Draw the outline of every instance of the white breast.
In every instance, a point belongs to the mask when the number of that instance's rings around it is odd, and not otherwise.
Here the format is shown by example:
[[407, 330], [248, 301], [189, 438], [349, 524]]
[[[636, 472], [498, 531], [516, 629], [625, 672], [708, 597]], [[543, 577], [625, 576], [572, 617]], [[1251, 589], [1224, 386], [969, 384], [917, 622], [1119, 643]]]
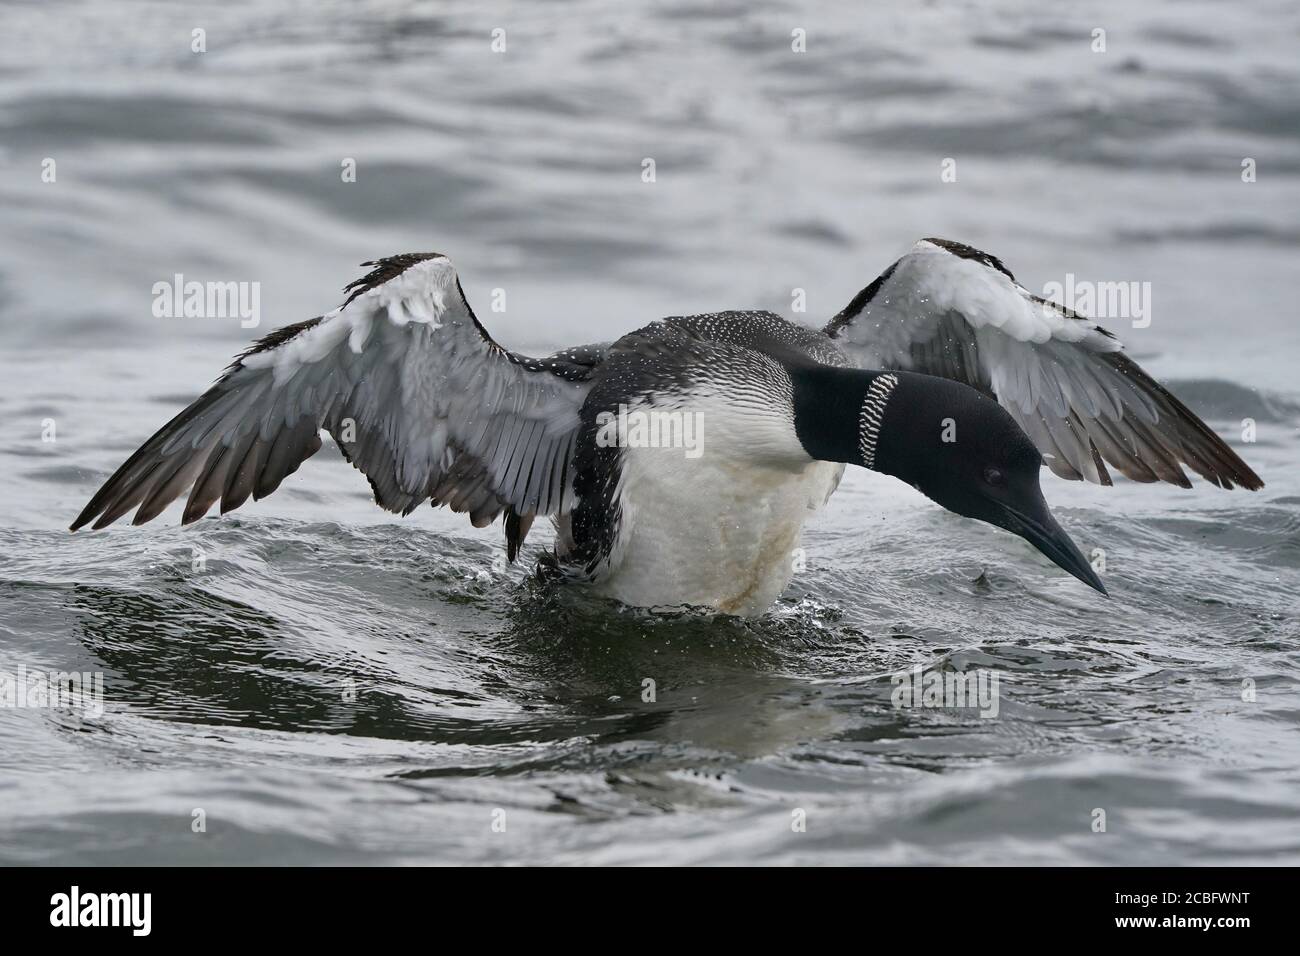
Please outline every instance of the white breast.
[[838, 484], [844, 465], [813, 461], [797, 442], [792, 420], [769, 404], [737, 402], [734, 396], [715, 397], [681, 406], [700, 415], [703, 439], [698, 457], [688, 457], [683, 449], [667, 447], [626, 448], [620, 490], [622, 520], [608, 573], [594, 586], [601, 593], [631, 605], [644, 607], [705, 606], [736, 615], [761, 615], [788, 585], [804, 523], [822, 506]]

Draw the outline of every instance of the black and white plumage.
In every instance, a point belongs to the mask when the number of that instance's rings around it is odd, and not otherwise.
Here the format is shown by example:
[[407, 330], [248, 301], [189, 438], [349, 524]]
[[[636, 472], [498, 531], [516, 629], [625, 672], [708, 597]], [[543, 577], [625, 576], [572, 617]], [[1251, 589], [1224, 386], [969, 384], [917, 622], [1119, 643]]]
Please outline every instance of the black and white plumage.
[[506, 510], [522, 519], [566, 510], [571, 504], [571, 463], [589, 369], [600, 355], [579, 349], [538, 360], [504, 350], [490, 338], [466, 303], [456, 274], [445, 256], [429, 253], [398, 256], [374, 262], [372, 272], [348, 286], [346, 303], [333, 313], [275, 331], [238, 357], [218, 382], [154, 435], [100, 489], [72, 526], [105, 527], [136, 506], [135, 525], [151, 520], [183, 492], [190, 491], [182, 522], [198, 520], [219, 500], [222, 513], [269, 494], [321, 446], [319, 431], [323, 427], [334, 437], [346, 458], [368, 477], [379, 506], [405, 515], [427, 500], [469, 513], [475, 526], [486, 525]]
[[825, 330], [860, 367], [910, 370], [964, 382], [997, 399], [1024, 428], [1057, 476], [1110, 485], [1107, 463], [1131, 480], [1190, 486], [1182, 464], [1221, 487], [1261, 488], [1259, 477], [1193, 413], [1129, 359], [1113, 334], [1090, 320], [1024, 289], [999, 259], [957, 242], [926, 238], [851, 301]]
[[[558, 564], [571, 576], [588, 581], [600, 592], [633, 606], [707, 605], [730, 613], [761, 614], [787, 585], [804, 522], [825, 503], [840, 481], [844, 463], [814, 460], [797, 438], [794, 365], [847, 370], [848, 362], [822, 335], [765, 312], [729, 312], [665, 319], [623, 336], [609, 348], [584, 408], [576, 471], [576, 508], [559, 522]], [[680, 448], [601, 444], [597, 439], [599, 416], [623, 406], [642, 413], [695, 415], [702, 424], [703, 452], [692, 460]]]
[[[819, 332], [761, 311], [664, 318], [606, 345], [578, 347], [537, 360], [502, 349], [476, 320], [449, 260], [436, 253], [378, 259], [335, 312], [272, 332], [235, 360], [218, 382], [148, 440], [102, 487], [71, 526], [102, 528], [135, 508], [134, 524], [147, 522], [188, 490], [183, 524], [199, 519], [218, 501], [223, 513], [269, 493], [319, 448], [322, 427], [369, 480], [381, 507], [405, 514], [425, 500], [467, 513], [478, 527], [502, 515], [512, 561], [537, 516], [550, 516], [558, 533], [549, 566], [618, 600], [641, 606], [703, 605], [729, 613], [760, 614], [786, 587], [804, 523], [835, 491], [847, 463], [901, 477], [949, 509], [1020, 533], [1064, 569], [1100, 590], [1101, 583], [1050, 515], [1037, 485], [1042, 452], [1059, 475], [1109, 482], [1102, 459], [1134, 478], [1183, 482], [1180, 461], [1219, 484], [1259, 487], [1259, 479], [1199, 420], [1119, 353], [1115, 340], [1085, 319], [1044, 310], [991, 256], [938, 240], [920, 243]], [[678, 445], [605, 440], [613, 416], [639, 413], [700, 422], [698, 455]], [[956, 417], [965, 437], [954, 446], [938, 440], [938, 422]]]

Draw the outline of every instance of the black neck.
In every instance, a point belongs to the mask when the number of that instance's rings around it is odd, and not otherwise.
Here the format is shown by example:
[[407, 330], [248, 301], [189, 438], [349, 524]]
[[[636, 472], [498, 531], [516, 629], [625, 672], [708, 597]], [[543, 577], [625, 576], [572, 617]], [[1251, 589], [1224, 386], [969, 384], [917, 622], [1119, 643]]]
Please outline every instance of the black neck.
[[[860, 422], [863, 404], [869, 388], [883, 372], [810, 365], [789, 370], [794, 386], [794, 418], [797, 437], [810, 456], [817, 460], [866, 466], [862, 456]], [[878, 455], [874, 465], [875, 470], [884, 470]]]

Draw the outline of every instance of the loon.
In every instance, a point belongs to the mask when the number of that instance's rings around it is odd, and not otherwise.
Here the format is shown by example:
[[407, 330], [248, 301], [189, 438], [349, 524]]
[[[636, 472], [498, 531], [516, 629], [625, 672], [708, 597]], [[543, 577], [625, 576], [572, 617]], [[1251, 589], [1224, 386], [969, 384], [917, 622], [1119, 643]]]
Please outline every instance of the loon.
[[514, 561], [536, 517], [552, 518], [556, 544], [541, 565], [625, 604], [643, 607], [697, 606], [733, 615], [761, 615], [789, 584], [803, 525], [834, 493], [848, 464], [900, 478], [948, 510], [1020, 535], [1066, 572], [1105, 595], [1102, 581], [1049, 511], [1038, 481], [1043, 463], [1063, 478], [1110, 485], [1109, 465], [1131, 480], [1190, 486], [1182, 465], [1222, 487], [1261, 488], [1261, 479], [1194, 414], [1125, 355], [1114, 335], [1082, 316], [1027, 292], [997, 258], [960, 243], [932, 238], [919, 242], [818, 331], [766, 312], [742, 311], [665, 318], [604, 344], [575, 347], [538, 359], [503, 349], [477, 320], [450, 261], [439, 253], [412, 253], [361, 263], [373, 269], [344, 288], [344, 304], [326, 315], [275, 330], [239, 355], [216, 383], [153, 435], [107, 480], [70, 527], [104, 528], [135, 508], [134, 525], [150, 521], [188, 489], [182, 524], [265, 497], [321, 447], [322, 428], [369, 481], [378, 506], [406, 515], [424, 501], [465, 513], [478, 528], [503, 515], [507, 556]]

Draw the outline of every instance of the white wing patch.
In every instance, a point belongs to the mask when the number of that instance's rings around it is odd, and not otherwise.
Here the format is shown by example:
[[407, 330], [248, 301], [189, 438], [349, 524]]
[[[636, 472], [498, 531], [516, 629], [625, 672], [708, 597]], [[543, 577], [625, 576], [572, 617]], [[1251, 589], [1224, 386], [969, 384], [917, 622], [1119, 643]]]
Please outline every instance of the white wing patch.
[[976, 260], [958, 257], [926, 239], [915, 244], [911, 253], [901, 261], [893, 277], [905, 294], [901, 305], [913, 312], [924, 311], [959, 312], [973, 328], [993, 328], [1017, 341], [1041, 344], [1053, 339], [1066, 342], [1084, 342], [1101, 351], [1119, 350], [1119, 343], [1099, 332], [1087, 322], [1069, 319], [1058, 309], [1035, 301], [1030, 293], [1007, 275]]

